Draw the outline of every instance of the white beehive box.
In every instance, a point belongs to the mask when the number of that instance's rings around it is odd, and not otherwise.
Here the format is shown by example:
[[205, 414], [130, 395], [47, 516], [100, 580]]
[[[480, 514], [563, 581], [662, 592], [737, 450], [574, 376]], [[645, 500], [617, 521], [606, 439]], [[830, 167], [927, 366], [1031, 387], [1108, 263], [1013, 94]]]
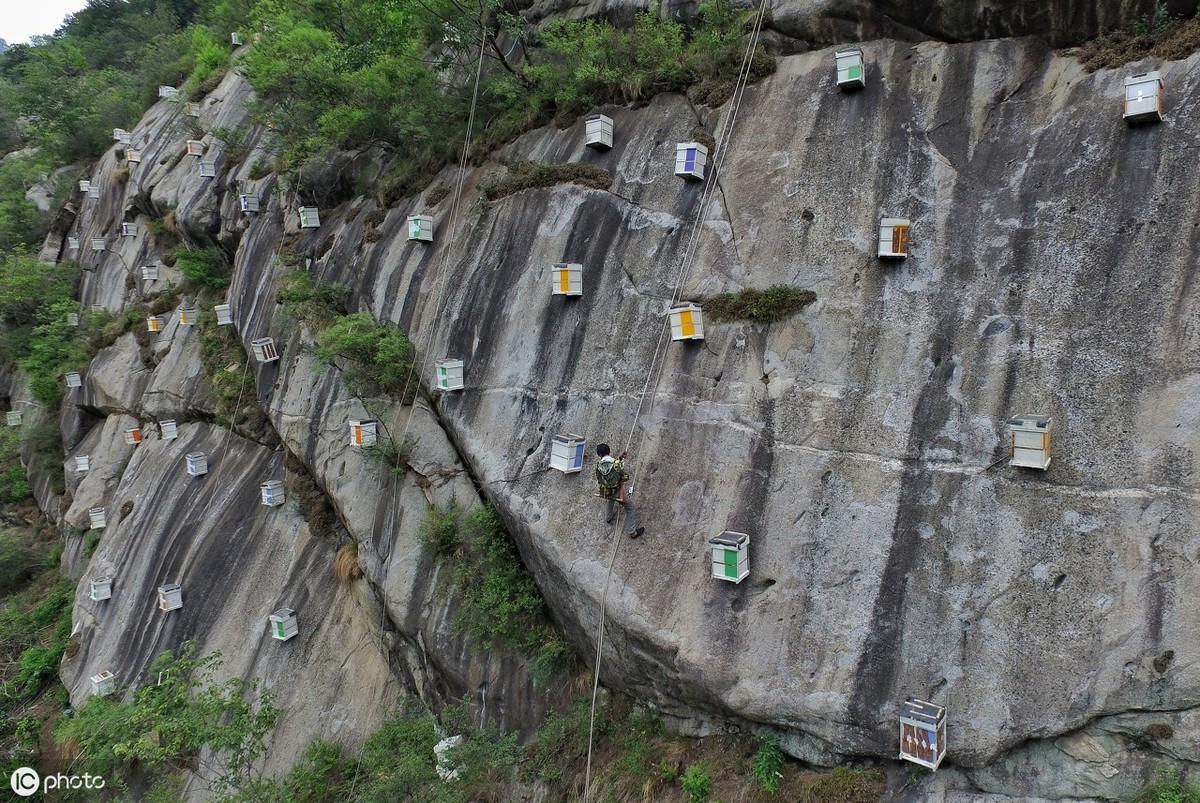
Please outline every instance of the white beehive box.
[[230, 304], [215, 305], [214, 309], [218, 325], [229, 325], [233, 323], [232, 311]]
[[298, 621], [294, 610], [287, 608], [281, 608], [269, 615], [269, 627], [272, 638], [282, 641], [287, 641], [298, 634]]
[[260, 211], [260, 199], [256, 196], [248, 194], [241, 194], [239, 197], [241, 211], [245, 213], [256, 213]]
[[703, 316], [701, 307], [690, 302], [688, 303], [674, 305], [670, 308], [669, 315], [673, 341], [690, 340], [704, 340]]
[[159, 277], [159, 269], [157, 265], [150, 265], [146, 266], [142, 266], [140, 270], [141, 272], [141, 278], [146, 281], [157, 281]]
[[22, 412], [18, 410], [11, 410], [6, 412], [6, 424], [10, 427], [17, 427], [21, 425], [22, 421]]
[[165, 324], [165, 318], [161, 316], [148, 316], [147, 321], [147, 330], [150, 332], [160, 332]]
[[194, 102], [189, 102], [185, 104], [185, 115], [192, 117], [199, 117], [201, 113], [201, 104]]
[[677, 145], [675, 168], [675, 175], [689, 179], [705, 179], [708, 152], [707, 147], [697, 142], [686, 142]]
[[179, 321], [180, 325], [187, 326], [195, 325], [198, 321], [198, 311], [196, 307], [181, 307], [179, 313]]
[[124, 442], [128, 445], [134, 445], [139, 444], [142, 440], [142, 435], [140, 427], [135, 427], [124, 430]]
[[256, 339], [251, 341], [251, 346], [252, 352], [257, 361], [261, 363], [265, 363], [278, 360], [280, 356], [272, 338], [267, 337]]
[[863, 53], [859, 47], [842, 48], [835, 52], [836, 78], [837, 86], [843, 90], [855, 90], [865, 88], [865, 75]]
[[231, 32], [231, 43], [234, 47], [243, 45], [243, 40], [239, 33], [235, 31], [236, 32]]
[[84, 473], [90, 470], [90, 455], [86, 454], [76, 455], [74, 459], [75, 465], [75, 471], [78, 473]]
[[613, 140], [614, 128], [612, 119], [602, 114], [594, 114], [587, 117], [585, 121], [585, 143], [587, 147], [602, 150], [607, 150], [613, 147]]
[[910, 226], [910, 220], [901, 218], [882, 218], [879, 225], [878, 250], [877, 256], [881, 258], [895, 258], [902, 259], [908, 257]]
[[946, 743], [945, 709], [932, 703], [910, 697], [899, 711], [900, 749], [899, 758], [912, 762], [933, 770], [937, 769], [945, 755]]
[[104, 251], [106, 247], [105, 240], [102, 238], [90, 238], [90, 245], [92, 250], [97, 252]]
[[100, 188], [96, 185], [92, 185], [87, 192], [88, 198], [93, 199], [98, 199], [100, 196]]
[[106, 519], [105, 508], [101, 507], [93, 508], [88, 510], [89, 518], [89, 522], [91, 529], [104, 529], [106, 526]]
[[93, 694], [100, 696], [107, 696], [115, 691], [116, 681], [116, 676], [111, 672], [107, 670], [103, 670], [99, 674], [90, 677]]
[[433, 242], [433, 221], [432, 216], [424, 215], [415, 215], [407, 218], [408, 236], [408, 240], [429, 242]]
[[1051, 444], [1052, 420], [1048, 415], [1026, 414], [1008, 420], [1007, 427], [1011, 437], [1012, 455], [1009, 465], [1014, 466], [1046, 470], [1051, 462]]
[[204, 154], [205, 149], [203, 141], [197, 140], [186, 140], [187, 156], [194, 156], [199, 157]]
[[126, 150], [126, 163], [133, 164], [141, 163], [142, 159], [140, 151], [131, 148]]
[[1123, 117], [1128, 123], [1145, 122], [1157, 122], [1162, 120], [1164, 87], [1158, 70], [1128, 77], [1124, 80], [1125, 92]]
[[85, 193], [89, 191], [91, 186], [90, 180], [80, 180], [78, 183], [79, 191]]
[[200, 452], [186, 454], [187, 473], [191, 476], [202, 476], [208, 472], [207, 454]]
[[162, 440], [171, 440], [178, 438], [178, 426], [176, 421], [172, 419], [168, 419], [160, 421], [160, 432]]
[[78, 250], [80, 246], [80, 242], [77, 236], [68, 236], [68, 250]]
[[299, 221], [300, 228], [316, 228], [320, 226], [319, 210], [315, 207], [301, 207], [299, 210]]
[[107, 310], [105, 308], [102, 304], [94, 303], [89, 306], [90, 313], [97, 314], [103, 313]]
[[445, 358], [435, 361], [435, 372], [437, 388], [444, 391], [450, 391], [464, 389], [464, 363], [461, 359]]
[[285, 500], [285, 494], [284, 485], [281, 480], [271, 480], [260, 484], [262, 504], [268, 506], [280, 506], [284, 504]]
[[73, 326], [79, 326], [80, 322], [80, 318], [78, 313], [67, 313], [67, 321], [68, 325]]
[[164, 99], [173, 100], [177, 98], [179, 94], [179, 90], [173, 86], [160, 85], [158, 89], [158, 95], [160, 99]]
[[121, 128], [114, 128], [112, 134], [113, 141], [120, 142], [125, 142], [130, 136], [129, 132]]
[[735, 583], [739, 583], [749, 575], [749, 548], [750, 538], [748, 534], [726, 530], [719, 536], [709, 540], [712, 558], [712, 574], [713, 578]]
[[358, 421], [352, 419], [349, 423], [350, 433], [350, 445], [360, 447], [367, 447], [374, 446], [377, 441], [377, 422], [373, 420]]
[[581, 472], [583, 468], [586, 442], [584, 437], [576, 434], [566, 434], [564, 435], [555, 435], [552, 439], [550, 461], [550, 467], [568, 474]]
[[161, 611], [171, 611], [183, 608], [182, 593], [181, 585], [176, 584], [166, 584], [158, 588], [158, 604]]
[[137, 236], [137, 229], [135, 223], [121, 223], [121, 236]]
[[65, 383], [68, 388], [77, 388], [82, 386], [82, 380], [80, 372], [69, 372], [65, 374]]
[[578, 263], [555, 263], [552, 267], [552, 295], [577, 296], [582, 296], [582, 265]]
[[199, 176], [205, 178], [213, 178], [217, 175], [215, 162], [211, 161], [201, 160], [199, 163]]
[[90, 598], [94, 601], [101, 601], [110, 599], [112, 594], [112, 578], [105, 576], [93, 578], [90, 582]]

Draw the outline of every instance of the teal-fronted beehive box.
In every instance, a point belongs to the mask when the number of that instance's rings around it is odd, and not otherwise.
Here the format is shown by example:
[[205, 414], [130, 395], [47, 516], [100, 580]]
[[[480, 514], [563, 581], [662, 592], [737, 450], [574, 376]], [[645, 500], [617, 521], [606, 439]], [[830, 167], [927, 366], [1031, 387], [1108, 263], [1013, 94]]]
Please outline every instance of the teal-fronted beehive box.
[[702, 180], [705, 178], [708, 153], [707, 147], [697, 142], [685, 142], [677, 145], [675, 165], [675, 175], [688, 179]]
[[582, 263], [554, 263], [552, 267], [552, 295], [577, 296], [582, 296]]
[[377, 441], [377, 422], [373, 420], [360, 421], [352, 419], [349, 423], [350, 431], [350, 445], [360, 447], [370, 447], [375, 445]]
[[191, 476], [202, 476], [208, 472], [207, 454], [200, 452], [186, 454], [187, 473]]
[[865, 87], [865, 81], [863, 53], [859, 47], [842, 48], [835, 52], [836, 77], [837, 85], [842, 91], [854, 91]]
[[91, 529], [104, 529], [106, 526], [106, 517], [105, 508], [101, 507], [89, 509], [89, 524]]
[[433, 221], [432, 216], [424, 215], [414, 215], [407, 218], [408, 232], [408, 240], [414, 241], [433, 242]]
[[1158, 122], [1163, 119], [1163, 103], [1164, 89], [1160, 74], [1157, 70], [1124, 78], [1125, 89], [1124, 110], [1123, 117], [1127, 123]]
[[750, 538], [748, 534], [726, 530], [719, 536], [709, 540], [712, 557], [712, 577], [738, 584], [749, 575], [749, 548]]
[[99, 674], [90, 677], [93, 694], [100, 696], [107, 696], [115, 691], [116, 677], [111, 671], [103, 670]]
[[299, 221], [300, 228], [316, 228], [320, 226], [319, 210], [315, 207], [299, 207]]
[[272, 338], [267, 337], [256, 339], [251, 341], [252, 352], [259, 363], [267, 363], [278, 360], [280, 356]]
[[261, 207], [260, 200], [257, 196], [248, 194], [241, 194], [239, 197], [240, 208], [243, 213], [255, 213], [259, 212]]
[[936, 770], [945, 756], [946, 748], [946, 713], [944, 708], [935, 704], [914, 698], [908, 698], [899, 712], [900, 746], [899, 758], [912, 762], [932, 770]]
[[181, 586], [177, 584], [166, 584], [158, 588], [158, 604], [161, 611], [170, 611], [180, 609], [183, 607]]
[[187, 155], [199, 157], [204, 154], [205, 149], [203, 141], [199, 140], [187, 140], [186, 145], [187, 151]]
[[160, 422], [160, 431], [162, 440], [171, 440], [178, 438], [178, 429], [177, 422], [172, 419], [165, 419]]
[[907, 258], [909, 250], [910, 222], [907, 218], [884, 218], [880, 219], [877, 256], [884, 259], [903, 259]]
[[110, 599], [112, 594], [112, 578], [107, 576], [101, 576], [92, 579], [90, 582], [90, 598], [94, 601], [102, 601]]
[[461, 359], [447, 358], [435, 361], [435, 373], [438, 390], [448, 391], [461, 390], [464, 386], [464, 363]]
[[286, 641], [298, 634], [298, 621], [294, 610], [287, 608], [281, 608], [269, 615], [269, 626], [272, 637], [277, 640]]
[[215, 305], [214, 310], [218, 325], [231, 325], [233, 321], [231, 305], [227, 304]]
[[669, 316], [673, 341], [690, 340], [704, 340], [703, 312], [701, 307], [690, 302], [671, 306]]
[[21, 425], [22, 421], [22, 412], [18, 410], [14, 410], [6, 412], [6, 424], [10, 427], [17, 427]]
[[587, 117], [585, 121], [585, 143], [587, 147], [602, 150], [607, 150], [613, 147], [614, 124], [612, 119], [602, 114], [594, 114]]
[[583, 436], [572, 434], [555, 435], [552, 440], [550, 462], [550, 467], [568, 474], [582, 471], [585, 453], [585, 440]]
[[1024, 414], [1008, 420], [1007, 426], [1011, 439], [1012, 454], [1009, 465], [1019, 467], [1025, 467], [1046, 470], [1051, 462], [1051, 446], [1052, 420], [1048, 415], [1034, 414]]
[[261, 500], [263, 505], [268, 506], [280, 506], [284, 504], [285, 500], [285, 491], [283, 482], [280, 480], [270, 480], [260, 484]]

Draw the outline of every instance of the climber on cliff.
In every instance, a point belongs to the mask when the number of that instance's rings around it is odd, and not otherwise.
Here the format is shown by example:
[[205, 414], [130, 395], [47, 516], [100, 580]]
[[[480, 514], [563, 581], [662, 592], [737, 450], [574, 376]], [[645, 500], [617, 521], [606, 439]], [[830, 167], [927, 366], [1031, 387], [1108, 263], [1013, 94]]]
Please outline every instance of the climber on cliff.
[[597, 481], [599, 486], [598, 495], [606, 500], [606, 523], [612, 524], [615, 513], [615, 504], [619, 503], [623, 506], [626, 516], [626, 534], [633, 540], [644, 534], [644, 527], [636, 526], [636, 515], [625, 485], [629, 478], [623, 463], [627, 453], [623, 452], [616, 458], [612, 457], [609, 445], [601, 442], [596, 449], [599, 460], [596, 470]]

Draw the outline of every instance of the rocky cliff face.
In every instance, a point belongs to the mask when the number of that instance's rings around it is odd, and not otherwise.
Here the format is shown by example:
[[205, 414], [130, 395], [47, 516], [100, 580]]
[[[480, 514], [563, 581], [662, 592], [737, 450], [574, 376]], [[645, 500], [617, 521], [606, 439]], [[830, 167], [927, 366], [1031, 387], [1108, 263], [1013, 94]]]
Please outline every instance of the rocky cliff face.
[[[257, 483], [284, 474], [280, 449], [215, 427], [193, 334], [174, 324], [157, 338], [158, 362], [146, 369], [129, 337], [96, 360], [64, 421], [72, 454], [91, 453], [94, 467], [73, 488], [66, 524], [82, 528], [88, 507], [106, 505], [110, 523], [83, 574], [76, 616], [80, 647], [63, 669], [76, 703], [88, 693], [87, 677], [106, 668], [135, 683], [156, 651], [192, 637], [225, 654], [229, 673], [264, 677], [287, 709], [267, 769], [287, 766], [311, 736], [359, 740], [402, 690], [439, 702], [465, 693], [506, 727], [529, 727], [544, 706], [516, 657], [478, 652], [453, 633], [436, 563], [414, 539], [428, 501], [495, 501], [562, 629], [589, 662], [605, 594], [607, 638], [600, 677], [693, 730], [768, 724], [794, 755], [815, 762], [896, 755], [894, 709], [910, 694], [947, 706], [951, 746], [941, 787], [1045, 798], [1129, 796], [1163, 760], [1199, 767], [1200, 653], [1196, 452], [1200, 448], [1195, 269], [1200, 234], [1198, 57], [1160, 65], [1168, 91], [1164, 123], [1131, 129], [1121, 121], [1122, 71], [1087, 74], [1036, 39], [965, 44], [866, 42], [867, 89], [843, 95], [833, 85], [831, 50], [783, 58], [775, 75], [748, 90], [712, 192], [672, 176], [675, 145], [701, 124], [715, 133], [730, 114], [662, 95], [643, 109], [613, 108], [617, 145], [605, 154], [584, 149], [581, 126], [533, 131], [468, 176], [460, 218], [422, 196], [388, 210], [377, 242], [364, 239], [366, 197], [322, 210], [319, 230], [296, 230], [297, 197], [272, 178], [250, 180], [260, 136], [237, 163], [208, 135], [220, 177], [203, 180], [183, 150], [191, 123], [174, 104], [158, 103], [134, 131], [145, 155], [122, 188], [112, 152], [95, 169], [103, 198], [83, 202], [73, 234], [109, 237], [110, 251], [85, 254], [84, 302], [119, 309], [138, 295], [126, 272], [157, 257], [146, 222], [172, 208], [186, 236], [237, 248], [231, 302], [240, 339], [274, 336], [284, 358], [256, 368], [255, 393], [283, 447], [304, 462], [359, 545], [365, 580], [343, 587], [328, 574], [334, 545], [311, 536], [295, 505], [261, 507]], [[412, 473], [400, 481], [345, 445], [348, 420], [366, 411], [304, 348], [311, 334], [277, 312], [275, 281], [289, 270], [272, 257], [286, 236], [319, 278], [351, 284], [356, 305], [405, 328], [419, 348], [426, 383], [439, 356], [465, 360], [466, 389], [384, 412], [387, 427], [413, 435]], [[551, 436], [564, 431], [630, 448], [643, 540], [622, 540], [603, 524], [591, 477], [547, 471]], [[815, 290], [817, 302], [780, 324], [709, 323], [703, 343], [672, 343], [663, 336], [670, 300], [779, 283]], [[483, 202], [476, 187], [512, 159], [594, 163], [614, 178], [607, 192], [563, 184]], [[1031, 411], [1054, 418], [1054, 461], [1046, 473], [1007, 467], [1006, 418]], [[710, 579], [708, 539], [727, 529], [751, 534], [751, 577], [736, 586]], [[232, 76], [205, 103], [200, 129], [236, 126], [248, 90]], [[911, 256], [899, 265], [875, 259], [877, 223], [885, 215], [912, 220]], [[300, 612], [301, 638], [278, 644], [263, 636], [266, 613], [285, 603]], [[551, 297], [549, 264], [583, 263], [583, 298]], [[419, 212], [435, 216], [435, 243], [407, 242], [403, 218]], [[153, 590], [166, 581], [184, 585], [184, 610], [158, 613]], [[112, 601], [87, 600], [87, 578], [104, 572], [118, 578]], [[186, 476], [182, 455], [205, 450], [213, 466], [203, 479]], [[159, 441], [153, 420], [184, 421], [178, 441]], [[261, 196], [260, 215], [238, 213], [238, 192]], [[148, 440], [126, 447], [119, 434], [138, 420]], [[139, 237], [112, 237], [122, 219], [138, 222]]]

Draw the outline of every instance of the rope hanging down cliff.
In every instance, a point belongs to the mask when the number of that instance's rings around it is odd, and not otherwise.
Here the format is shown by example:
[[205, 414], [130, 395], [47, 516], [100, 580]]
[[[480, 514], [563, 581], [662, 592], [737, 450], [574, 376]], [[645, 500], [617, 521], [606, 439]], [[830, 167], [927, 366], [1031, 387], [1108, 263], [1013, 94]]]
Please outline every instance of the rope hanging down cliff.
[[[765, 17], [766, 0], [761, 0], [759, 5], [733, 94], [729, 114], [719, 132], [711, 171], [706, 180], [692, 225], [688, 241], [672, 293], [672, 303], [678, 303], [681, 297], [682, 289], [692, 270], [704, 212], [717, 188], [717, 181], [741, 104]], [[594, 742], [594, 731], [601, 663], [605, 640], [605, 621], [608, 595], [618, 548], [624, 539], [619, 536], [623, 526], [623, 507], [615, 518], [611, 551], [601, 598], [591, 701], [583, 802], [589, 803], [591, 791], [591, 770]], [[661, 379], [662, 365], [670, 325], [669, 319], [665, 319], [644, 383], [626, 441], [624, 450], [628, 451], [632, 445], [647, 396], [653, 399]], [[643, 464], [639, 462], [635, 472], [635, 479], [640, 479]], [[654, 393], [649, 393], [653, 377]]]

